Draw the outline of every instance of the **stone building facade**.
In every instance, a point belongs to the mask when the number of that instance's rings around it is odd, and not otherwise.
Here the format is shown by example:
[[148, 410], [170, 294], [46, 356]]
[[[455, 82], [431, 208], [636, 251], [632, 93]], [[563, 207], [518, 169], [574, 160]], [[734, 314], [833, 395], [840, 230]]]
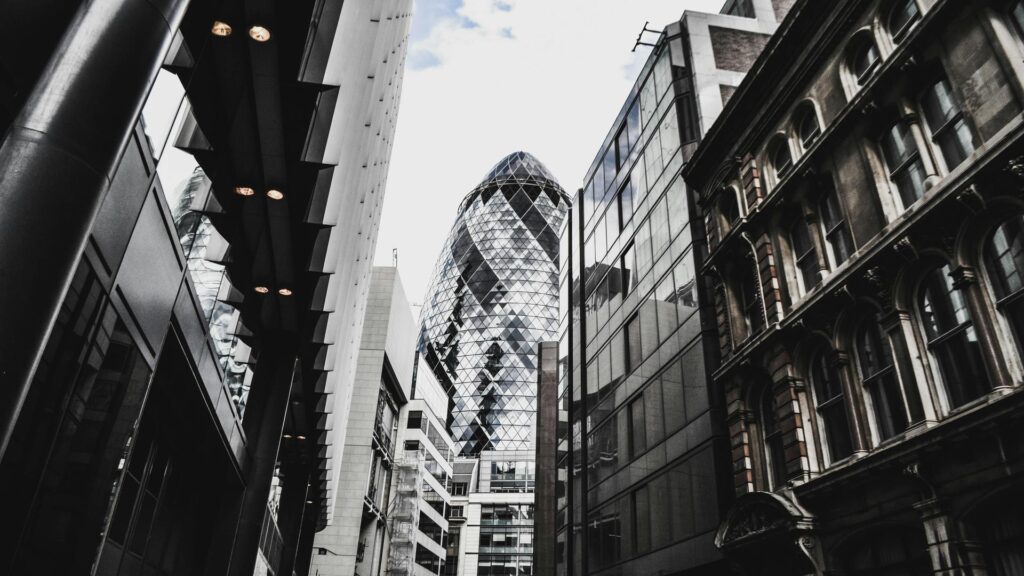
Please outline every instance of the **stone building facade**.
[[1024, 148], [1021, 112], [1024, 101], [1024, 3], [1017, 1], [960, 2], [944, 0], [799, 0], [791, 10], [683, 171], [704, 215], [709, 250], [700, 270], [713, 297], [720, 362], [712, 374], [712, 389], [724, 396], [735, 498], [719, 528], [715, 543], [743, 574], [925, 574], [1024, 575], [1024, 448], [1020, 445], [1024, 301]]

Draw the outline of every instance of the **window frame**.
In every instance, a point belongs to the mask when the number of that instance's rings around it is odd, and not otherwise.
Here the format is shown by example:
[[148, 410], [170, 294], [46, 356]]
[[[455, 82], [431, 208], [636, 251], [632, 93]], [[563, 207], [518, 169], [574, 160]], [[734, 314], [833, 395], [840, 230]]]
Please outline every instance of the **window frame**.
[[[868, 32], [862, 34], [854, 40], [854, 43], [847, 54], [846, 63], [849, 70], [857, 86], [863, 86], [874, 74], [880, 66], [882, 59], [873, 35]], [[874, 56], [864, 69], [858, 72], [857, 59], [862, 52]]]
[[[819, 120], [816, 108], [812, 102], [807, 101], [798, 108], [794, 126], [796, 134], [804, 151], [809, 150], [820, 137], [822, 133], [822, 126]], [[808, 135], [803, 134], [807, 119], [813, 120], [814, 124], [814, 130]]]
[[[822, 439], [821, 443], [827, 467], [844, 461], [853, 456], [855, 449], [847, 404], [850, 400], [843, 385], [840, 367], [835, 364], [834, 359], [829, 357], [829, 350], [824, 349], [819, 351], [812, 357], [810, 375], [811, 390], [818, 431]], [[840, 456], [837, 444], [841, 440], [833, 434], [836, 423], [830, 420], [839, 415], [845, 427], [847, 446], [841, 446], [849, 452]], [[829, 398], [822, 398], [823, 394], [822, 386], [827, 385], [822, 380], [823, 375], [834, 381], [835, 390]], [[820, 369], [824, 374], [819, 373]]]
[[[769, 150], [770, 161], [774, 172], [777, 184], [783, 180], [792, 172], [795, 164], [795, 160], [791, 151], [788, 145], [788, 139], [783, 136], [777, 136], [774, 140]], [[779, 160], [779, 156], [783, 151], [786, 156], [786, 161], [780, 165]]]
[[765, 481], [769, 490], [775, 490], [786, 485], [788, 474], [785, 466], [784, 447], [784, 440], [776, 412], [773, 386], [769, 384], [763, 385], [758, 404], [758, 412], [761, 428], [761, 436], [765, 461]]
[[[901, 382], [893, 350], [878, 322], [877, 313], [873, 315], [858, 327], [855, 338], [857, 368], [861, 389], [865, 391], [871, 404], [878, 444], [897, 438], [909, 428], [912, 419], [909, 412], [906, 395]], [[867, 353], [865, 344], [868, 340], [875, 349], [872, 355], [874, 359], [873, 363], [866, 358]], [[894, 398], [890, 396], [894, 388], [899, 400], [898, 406], [892, 406]], [[883, 351], [888, 351], [883, 359]]]
[[[856, 251], [848, 224], [844, 206], [835, 187], [830, 185], [828, 190], [818, 199], [817, 206], [819, 216], [818, 219], [826, 249], [826, 255], [832, 270], [834, 270], [846, 262]], [[841, 260], [836, 254], [836, 246], [832, 239], [836, 236], [841, 236], [848, 254]], [[828, 218], [827, 215], [838, 216], [838, 218]]]
[[[987, 276], [993, 292], [993, 302], [997, 311], [1009, 325], [1019, 355], [1024, 358], [1024, 266], [1017, 268], [1022, 277], [1019, 288], [1014, 289], [1009, 286], [999, 262], [1007, 254], [1013, 262], [1018, 261], [1013, 255], [1013, 241], [1008, 241], [1006, 251], [996, 254], [995, 237], [1002, 232], [1005, 237], [1004, 227], [1013, 224], [1016, 220], [1020, 233], [1018, 242], [1022, 247], [1020, 260], [1024, 261], [1024, 214], [1017, 214], [996, 225], [986, 239], [983, 249], [983, 260], [985, 264]], [[1009, 309], [1018, 307], [1020, 311], [1015, 314]], [[1024, 2], [1020, 2], [1022, 9], [1024, 11]]]
[[[798, 293], [802, 295], [806, 294], [821, 283], [821, 278], [817, 250], [812, 239], [810, 227], [802, 214], [794, 219], [788, 228], [787, 232], [797, 280]], [[805, 249], [801, 251], [798, 245], [802, 243], [806, 244]], [[802, 240], [798, 243], [799, 232], [803, 233]], [[813, 282], [808, 284], [808, 274], [810, 274]], [[813, 269], [807, 270], [806, 265], [810, 265]]]
[[[903, 118], [898, 118], [893, 122], [889, 123], [878, 142], [890, 186], [894, 188], [903, 210], [906, 210], [922, 199], [927, 191], [924, 185], [924, 181], [927, 177], [921, 151], [912, 133], [912, 129]], [[890, 159], [886, 141], [893, 136], [893, 131], [898, 127], [902, 127], [908, 136], [908, 142], [912, 145], [912, 149], [905, 157], [898, 159]], [[916, 198], [913, 202], [907, 202], [904, 189], [899, 183], [900, 177], [910, 173], [910, 168], [914, 165], [918, 165], [924, 176], [919, 196], [914, 190]]]
[[[948, 77], [944, 73], [935, 76], [925, 89], [918, 95], [917, 104], [921, 112], [921, 117], [930, 137], [931, 144], [937, 152], [937, 156], [941, 158], [947, 172], [951, 172], [959, 166], [977, 150], [977, 144], [974, 132], [971, 125], [967, 121], [963, 106], [956, 91], [950, 83]], [[929, 119], [928, 109], [925, 105], [926, 98], [935, 93], [934, 88], [941, 84], [945, 85], [948, 90], [949, 97], [955, 109], [955, 113], [945, 119], [940, 126], [933, 126], [933, 119]], [[951, 164], [951, 159], [947, 157], [946, 151], [941, 142], [945, 137], [954, 137], [959, 152], [963, 156], [955, 164]], [[971, 150], [964, 149], [956, 135], [961, 124], [971, 136], [970, 144]]]
[[[920, 9], [914, 0], [904, 0], [903, 3], [898, 3], [891, 6], [886, 19], [886, 29], [889, 33], [895, 44], [901, 43], [906, 36], [922, 18]], [[899, 9], [909, 4], [914, 7], [914, 13], [899, 28], [894, 30], [892, 25], [894, 16], [899, 13]]]

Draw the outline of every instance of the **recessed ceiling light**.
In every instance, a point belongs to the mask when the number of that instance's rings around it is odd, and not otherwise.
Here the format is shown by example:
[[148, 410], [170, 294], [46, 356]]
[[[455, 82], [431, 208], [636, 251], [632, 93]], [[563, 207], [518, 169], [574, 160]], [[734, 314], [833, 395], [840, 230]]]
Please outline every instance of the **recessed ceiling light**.
[[284, 194], [280, 191], [275, 189], [271, 189], [266, 192], [266, 196], [271, 199], [276, 200], [280, 200], [284, 198]]
[[235, 194], [246, 197], [255, 195], [255, 191], [253, 188], [244, 186], [238, 186], [234, 188]]
[[306, 438], [306, 437], [302, 435], [298, 435], [294, 437], [298, 440], [305, 440]]
[[255, 286], [254, 288], [255, 292], [259, 293], [260, 294], [266, 294], [270, 291], [268, 287], [264, 286]]
[[265, 42], [269, 40], [271, 35], [270, 31], [266, 28], [262, 26], [256, 25], [249, 28], [249, 34], [252, 39], [258, 42]]
[[291, 296], [294, 292], [290, 289], [286, 288], [279, 288], [278, 293], [282, 296]]
[[231, 26], [224, 22], [215, 20], [211, 28], [211, 33], [216, 36], [221, 37], [225, 37], [230, 36], [233, 30]]

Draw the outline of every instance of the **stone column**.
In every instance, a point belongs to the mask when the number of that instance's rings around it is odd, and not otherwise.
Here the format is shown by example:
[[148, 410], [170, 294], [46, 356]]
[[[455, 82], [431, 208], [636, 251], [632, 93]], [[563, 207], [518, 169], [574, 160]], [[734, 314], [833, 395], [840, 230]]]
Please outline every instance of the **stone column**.
[[934, 576], [961, 576], [956, 556], [954, 552], [955, 548], [956, 529], [954, 520], [948, 515], [944, 507], [938, 499], [931, 498], [913, 505], [920, 512], [930, 558]]
[[245, 474], [245, 488], [239, 521], [231, 556], [229, 576], [253, 576], [263, 518], [272, 485], [273, 476], [276, 465], [296, 367], [296, 352], [289, 340], [282, 336], [264, 339], [258, 359], [243, 426], [246, 434], [249, 459]]
[[940, 179], [937, 167], [921, 123], [920, 118], [913, 103], [907, 100], [901, 100], [901, 120], [909, 129], [918, 151], [926, 176], [924, 183], [925, 191], [931, 189]]
[[[8, 444], [40, 358], [110, 182], [119, 157], [133, 128], [189, 0], [91, 0], [84, 2], [0, 146], [0, 230], [4, 233], [0, 246], [0, 327], [0, 456]], [[143, 196], [147, 191], [144, 187], [136, 192]]]

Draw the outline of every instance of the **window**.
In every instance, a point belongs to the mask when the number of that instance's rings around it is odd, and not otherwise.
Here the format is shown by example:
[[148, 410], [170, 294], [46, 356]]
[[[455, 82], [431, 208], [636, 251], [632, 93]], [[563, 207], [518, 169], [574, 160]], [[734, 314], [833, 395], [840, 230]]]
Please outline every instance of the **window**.
[[739, 209], [735, 189], [730, 187], [722, 191], [722, 198], [720, 204], [720, 209], [723, 216], [727, 222], [732, 223], [739, 219]]
[[625, 372], [628, 373], [637, 368], [640, 364], [642, 360], [642, 354], [640, 334], [640, 323], [639, 316], [635, 315], [627, 322], [625, 328], [626, 338], [624, 339], [625, 349], [625, 359], [626, 361]]
[[777, 180], [781, 181], [790, 170], [793, 164], [791, 155], [787, 143], [783, 138], [778, 138], [775, 143], [771, 155], [771, 161], [776, 174]]
[[821, 133], [821, 131], [816, 112], [812, 104], [807, 103], [803, 106], [798, 116], [797, 130], [802, 145], [805, 150], [809, 148], [817, 139]]
[[801, 294], [818, 285], [820, 271], [816, 251], [810, 237], [807, 224], [803, 217], [798, 217], [790, 228], [789, 235], [795, 264], [798, 271], [798, 277]]
[[766, 477], [770, 484], [769, 488], [774, 489], [782, 486], [786, 483], [785, 455], [782, 435], [774, 405], [774, 393], [771, 385], [765, 385], [761, 393], [760, 404], [760, 419], [764, 441], [767, 464]]
[[597, 189], [597, 199], [603, 199], [605, 190], [614, 182], [617, 171], [617, 165], [616, 152], [613, 146], [607, 150], [603, 160], [602, 168], [603, 172], [603, 183], [601, 187]]
[[408, 414], [407, 425], [407, 429], [421, 429], [423, 423], [422, 412], [420, 411], [410, 411]]
[[857, 351], [859, 359], [862, 386], [868, 393], [873, 410], [877, 430], [880, 440], [886, 440], [907, 429], [908, 422], [901, 389], [894, 365], [892, 353], [889, 343], [881, 331], [876, 314], [872, 315], [861, 327], [857, 336]]
[[456, 482], [452, 484], [452, 496], [467, 496], [468, 487], [467, 483], [461, 482]]
[[819, 201], [819, 214], [827, 249], [833, 268], [837, 267], [848, 259], [853, 251], [853, 244], [837, 192], [831, 187]]
[[624, 295], [631, 293], [633, 289], [637, 286], [636, 262], [634, 244], [630, 243], [625, 249], [621, 258], [621, 279]]
[[404, 442], [404, 450], [409, 451], [418, 451], [420, 447], [419, 441], [415, 440], [408, 440]]
[[745, 262], [747, 269], [741, 278], [740, 301], [747, 328], [747, 337], [751, 337], [761, 332], [764, 328], [766, 323], [760, 298], [760, 290], [758, 284], [757, 264], [753, 257]]
[[918, 149], [908, 125], [902, 121], [897, 121], [883, 136], [881, 143], [884, 158], [888, 168], [889, 179], [896, 187], [905, 209], [910, 206], [923, 196], [925, 189], [925, 172]]
[[620, 229], [629, 221], [632, 216], [634, 209], [634, 194], [632, 182], [628, 179], [619, 193], [618, 198], [618, 205], [621, 218], [620, 223]]
[[848, 63], [850, 70], [859, 84], [864, 84], [873, 73], [877, 67], [879, 62], [879, 55], [876, 47], [871, 37], [865, 36], [861, 40], [854, 48], [850, 54]]
[[915, 0], [899, 0], [889, 14], [888, 23], [888, 29], [894, 40], [898, 43], [920, 18], [920, 13]]
[[941, 373], [951, 407], [958, 407], [982, 395], [989, 387], [989, 380], [982, 360], [980, 346], [964, 296], [953, 284], [949, 264], [931, 270], [922, 283], [919, 304], [920, 312], [927, 336], [929, 350]]
[[629, 404], [628, 409], [629, 427], [630, 459], [635, 458], [643, 452], [647, 446], [644, 405], [642, 395]]
[[986, 246], [986, 257], [991, 280], [996, 293], [998, 308], [1011, 324], [1020, 349], [1024, 340], [1024, 298], [1020, 297], [1024, 294], [1024, 216], [1018, 215], [999, 226]]
[[829, 460], [834, 463], [851, 455], [853, 451], [847, 415], [844, 391], [835, 365], [830, 362], [826, 353], [821, 352], [815, 358], [812, 364], [812, 381], [817, 411], [820, 421], [820, 426], [825, 436], [824, 443], [828, 447]]
[[926, 90], [921, 99], [921, 107], [933, 141], [940, 151], [948, 169], [952, 170], [966, 159], [975, 149], [974, 138], [965, 120], [961, 109], [957, 103], [948, 80], [942, 77]]

